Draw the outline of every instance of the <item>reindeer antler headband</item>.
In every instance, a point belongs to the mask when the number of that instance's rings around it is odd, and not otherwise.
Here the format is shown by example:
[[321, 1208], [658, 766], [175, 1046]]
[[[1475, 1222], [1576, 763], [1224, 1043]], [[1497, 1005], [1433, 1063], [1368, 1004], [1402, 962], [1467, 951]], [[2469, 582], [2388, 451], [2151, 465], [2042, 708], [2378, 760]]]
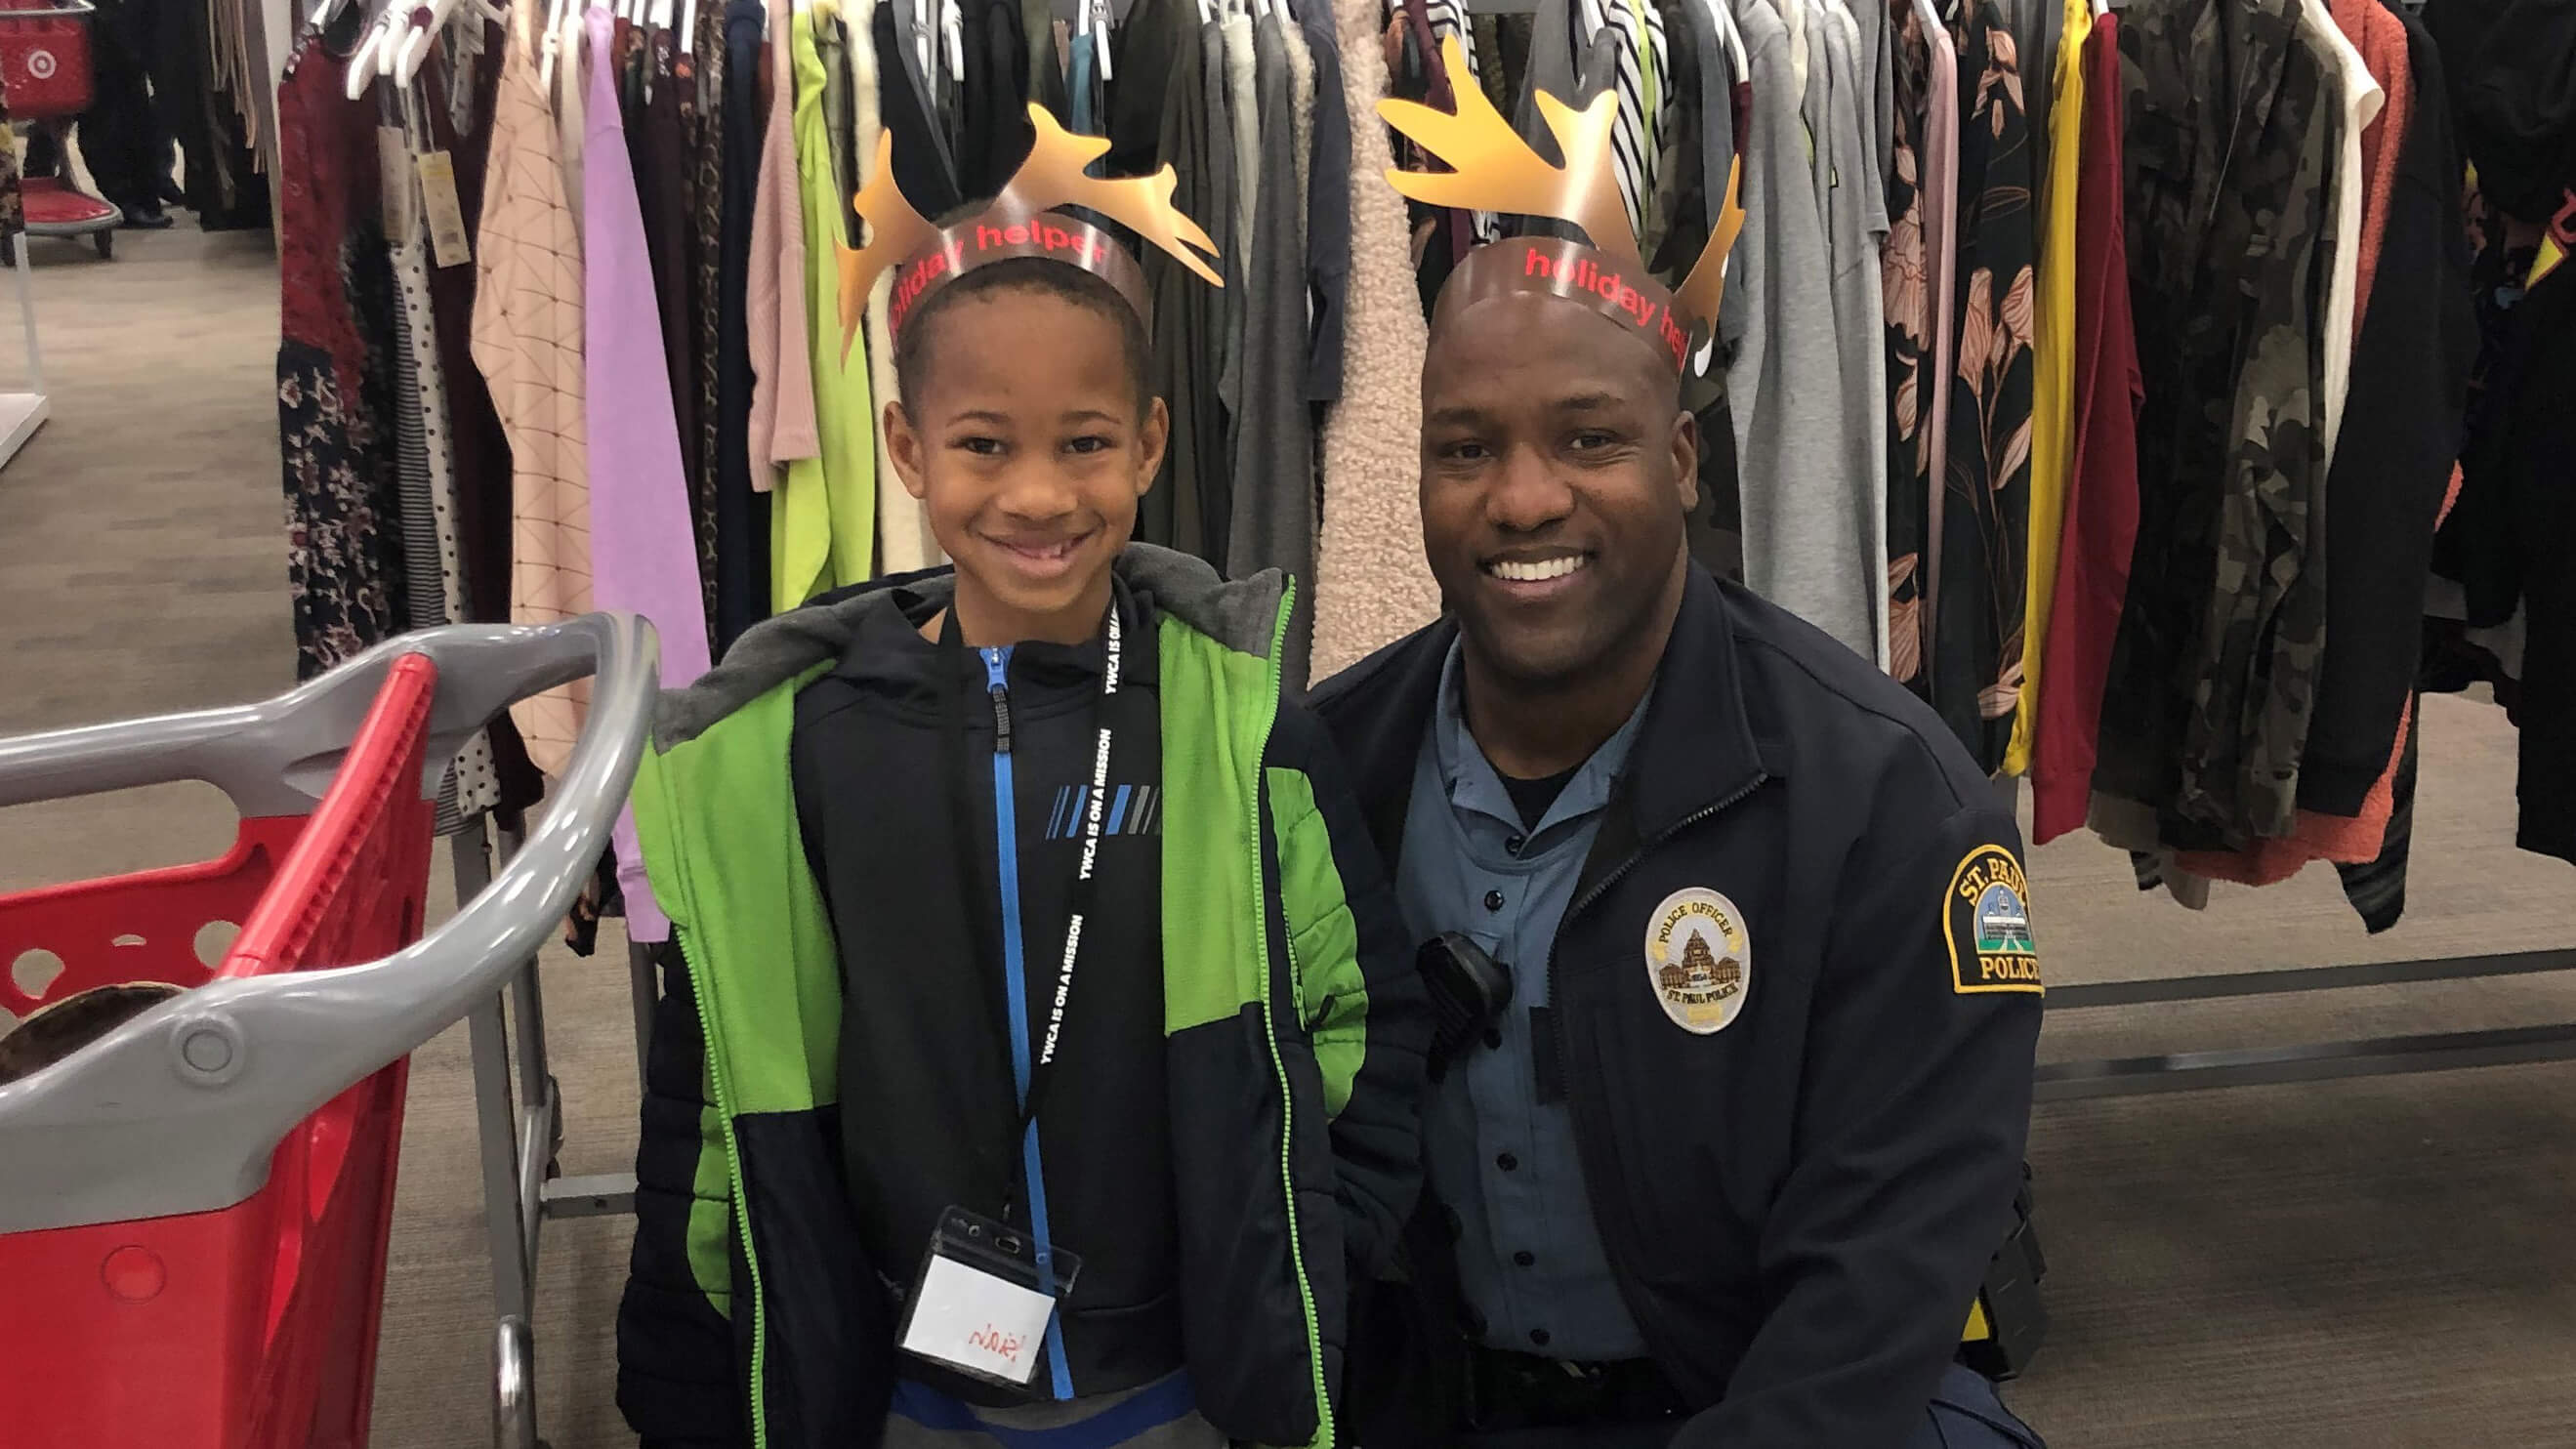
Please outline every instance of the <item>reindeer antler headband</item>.
[[1086, 167], [1109, 150], [1109, 140], [1069, 134], [1040, 104], [1027, 107], [1035, 135], [1028, 157], [985, 212], [943, 229], [919, 215], [901, 193], [893, 177], [891, 132], [880, 135], [872, 178], [853, 200], [853, 208], [867, 225], [864, 247], [838, 246], [843, 355], [856, 337], [876, 277], [891, 267], [904, 266], [890, 310], [891, 329], [899, 331], [910, 311], [934, 288], [978, 266], [1016, 256], [1042, 257], [1087, 269], [1111, 282], [1143, 316], [1151, 318], [1142, 269], [1117, 241], [1101, 229], [1049, 208], [1077, 204], [1118, 222], [1167, 252], [1212, 286], [1223, 281], [1199, 254], [1216, 252], [1206, 232], [1171, 204], [1177, 180], [1169, 164], [1149, 177], [1107, 179], [1086, 175]]
[[1528, 144], [1486, 99], [1455, 36], [1443, 40], [1442, 57], [1457, 102], [1454, 113], [1392, 98], [1378, 103], [1383, 120], [1453, 168], [1447, 172], [1388, 171], [1388, 180], [1401, 195], [1425, 204], [1557, 219], [1579, 226], [1591, 244], [1529, 236], [1478, 248], [1458, 267], [1442, 290], [1466, 300], [1507, 292], [1536, 292], [1586, 303], [1666, 353], [1679, 371], [1719, 313], [1726, 258], [1744, 222], [1739, 200], [1741, 159], [1731, 169], [1720, 215], [1700, 256], [1679, 289], [1667, 290], [1648, 273], [1618, 188], [1610, 139], [1618, 98], [1607, 90], [1579, 112], [1543, 90], [1534, 100], [1566, 163], [1552, 166]]

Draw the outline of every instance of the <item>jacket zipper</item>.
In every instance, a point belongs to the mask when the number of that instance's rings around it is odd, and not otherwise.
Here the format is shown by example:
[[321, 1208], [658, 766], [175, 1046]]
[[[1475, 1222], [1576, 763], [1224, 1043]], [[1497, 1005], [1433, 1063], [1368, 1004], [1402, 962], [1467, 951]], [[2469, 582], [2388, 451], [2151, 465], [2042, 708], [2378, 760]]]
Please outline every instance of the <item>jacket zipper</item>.
[[[996, 926], [1004, 932], [1005, 990], [1015, 1009], [1011, 1025], [1016, 1051], [1026, 1053], [1028, 1036], [1024, 1004], [1024, 953], [1017, 924], [1018, 880], [1012, 722], [1007, 682], [1008, 650], [987, 647], [978, 651], [984, 663], [995, 728], [993, 764], [994, 817], [996, 828], [997, 901], [1003, 914]], [[1018, 1145], [1025, 1177], [1030, 1229], [1042, 1261], [1051, 1260], [1052, 1243], [1034, 1124]], [[1061, 1305], [1049, 1317], [1044, 1339], [1052, 1392], [1057, 1400], [1071, 1400], [1073, 1393], [1062, 1337]], [[1052, 1278], [1045, 1278], [1040, 1285], [1052, 1292]]]
[[726, 1162], [733, 1203], [732, 1216], [744, 1255], [751, 1292], [752, 1340], [750, 1408], [755, 1449], [764, 1449], [768, 1443], [765, 1398], [766, 1323], [761, 1274], [749, 1221], [748, 1198], [724, 1058], [720, 1045], [721, 1035], [708, 977], [697, 965], [686, 932], [675, 928], [672, 935], [692, 980], [705, 1040], [705, 1060], [726, 1150]]
[[[1255, 901], [1262, 903], [1262, 927], [1255, 935], [1265, 1034], [1281, 1093], [1282, 1123], [1280, 1167], [1289, 1243], [1306, 1330], [1309, 1364], [1318, 1422], [1314, 1445], [1332, 1445], [1336, 1437], [1329, 1392], [1325, 1381], [1318, 1316], [1311, 1283], [1304, 1261], [1293, 1172], [1294, 1094], [1279, 1042], [1272, 988], [1272, 964], [1268, 947], [1269, 894], [1260, 848], [1262, 782], [1260, 761], [1265, 754], [1283, 691], [1282, 660], [1287, 625], [1294, 602], [1294, 580], [1287, 583], [1274, 621], [1267, 673], [1267, 714], [1256, 749], [1252, 752], [1254, 777], [1249, 820]], [[1292, 974], [1295, 969], [1293, 942], [1288, 945]]]
[[[1748, 782], [1724, 798], [1688, 816], [1645, 841], [1608, 874], [1579, 896], [1561, 917], [1556, 938], [1551, 940], [1547, 965], [1549, 1000], [1552, 1008], [1561, 1005], [1557, 947], [1569, 925], [1643, 861], [1647, 855], [1687, 829], [1736, 806], [1768, 782], [1768, 774], [1758, 770]], [[1550, 1010], [1559, 1062], [1572, 1064], [1570, 1014], [1560, 1009]], [[1583, 1163], [1589, 1196], [1596, 1201], [1595, 1218], [1599, 1221], [1598, 1194], [1591, 1189], [1592, 1171], [1589, 1162]], [[1580, 1117], [1576, 1117], [1578, 1158], [1582, 1159]], [[1605, 1255], [1610, 1251], [1610, 1234], [1601, 1234]], [[1619, 1278], [1614, 1262], [1614, 1281]]]

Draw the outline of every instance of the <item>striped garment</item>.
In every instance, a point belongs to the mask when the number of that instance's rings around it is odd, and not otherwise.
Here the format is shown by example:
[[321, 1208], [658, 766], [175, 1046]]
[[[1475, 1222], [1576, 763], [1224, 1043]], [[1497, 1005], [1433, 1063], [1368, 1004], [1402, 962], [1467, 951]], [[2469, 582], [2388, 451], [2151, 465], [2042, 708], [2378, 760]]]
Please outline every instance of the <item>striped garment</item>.
[[1661, 142], [1677, 121], [1666, 34], [1661, 12], [1651, 0], [1575, 0], [1574, 11], [1578, 54], [1606, 27], [1621, 37], [1616, 80], [1620, 101], [1612, 137], [1619, 186], [1635, 233], [1642, 241], [1650, 232], [1647, 208], [1653, 195]]
[[[1425, 0], [1425, 12], [1435, 43], [1454, 37], [1459, 43], [1471, 73], [1481, 80], [1482, 70], [1462, 0]], [[1499, 219], [1496, 213], [1479, 211], [1472, 214], [1471, 221], [1475, 241], [1480, 244], [1496, 240], [1500, 235]]]

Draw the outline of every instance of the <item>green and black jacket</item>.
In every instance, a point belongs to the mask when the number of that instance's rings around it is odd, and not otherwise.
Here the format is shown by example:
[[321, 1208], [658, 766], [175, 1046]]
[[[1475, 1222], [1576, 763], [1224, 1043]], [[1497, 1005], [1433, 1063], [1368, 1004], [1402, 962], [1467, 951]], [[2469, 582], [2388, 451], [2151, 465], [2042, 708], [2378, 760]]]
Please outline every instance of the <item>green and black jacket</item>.
[[[1290, 594], [1279, 574], [1226, 584], [1197, 559], [1136, 545], [1118, 563], [1121, 580], [1155, 611], [1164, 809], [1161, 884], [1166, 1062], [1186, 1360], [1202, 1415], [1234, 1438], [1280, 1447], [1331, 1443], [1350, 1275], [1383, 1267], [1419, 1190], [1418, 1112], [1428, 1012], [1375, 851], [1317, 724], [1283, 699], [1279, 646]], [[838, 1449], [877, 1442], [896, 1369], [891, 1281], [916, 1265], [867, 1262], [851, 1226], [837, 1107], [842, 995], [836, 946], [796, 821], [789, 748], [797, 689], [838, 660], [868, 610], [893, 606], [881, 584], [800, 609], [749, 632], [697, 686], [665, 696], [634, 794], [635, 816], [655, 895], [672, 919], [683, 968], [670, 969], [647, 1068], [632, 1271], [619, 1314], [619, 1403], [646, 1445], [754, 1445], [766, 1449]], [[916, 594], [950, 587], [938, 576], [901, 579]]]

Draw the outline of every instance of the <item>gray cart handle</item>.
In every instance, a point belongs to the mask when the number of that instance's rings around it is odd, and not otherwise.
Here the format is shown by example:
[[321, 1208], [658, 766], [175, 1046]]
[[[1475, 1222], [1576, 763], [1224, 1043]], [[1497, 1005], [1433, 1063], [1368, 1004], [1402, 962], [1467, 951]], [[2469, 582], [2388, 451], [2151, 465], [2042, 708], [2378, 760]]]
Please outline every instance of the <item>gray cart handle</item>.
[[351, 1085], [408, 1053], [499, 990], [511, 972], [533, 957], [570, 908], [603, 851], [637, 769], [658, 684], [658, 645], [650, 625], [632, 614], [593, 614], [548, 627], [454, 625], [393, 639], [286, 694], [262, 703], [0, 740], [0, 807], [193, 779], [221, 787], [246, 817], [309, 813], [324, 791], [395, 659], [424, 652], [439, 666], [424, 790], [431, 790], [467, 737], [516, 700], [596, 673], [586, 727], [537, 824], [493, 884], [423, 939], [375, 963], [213, 982], [155, 1006], [78, 1052], [0, 1091], [0, 1234], [215, 1210], [244, 1200], [264, 1182], [275, 1146], [294, 1125]]

